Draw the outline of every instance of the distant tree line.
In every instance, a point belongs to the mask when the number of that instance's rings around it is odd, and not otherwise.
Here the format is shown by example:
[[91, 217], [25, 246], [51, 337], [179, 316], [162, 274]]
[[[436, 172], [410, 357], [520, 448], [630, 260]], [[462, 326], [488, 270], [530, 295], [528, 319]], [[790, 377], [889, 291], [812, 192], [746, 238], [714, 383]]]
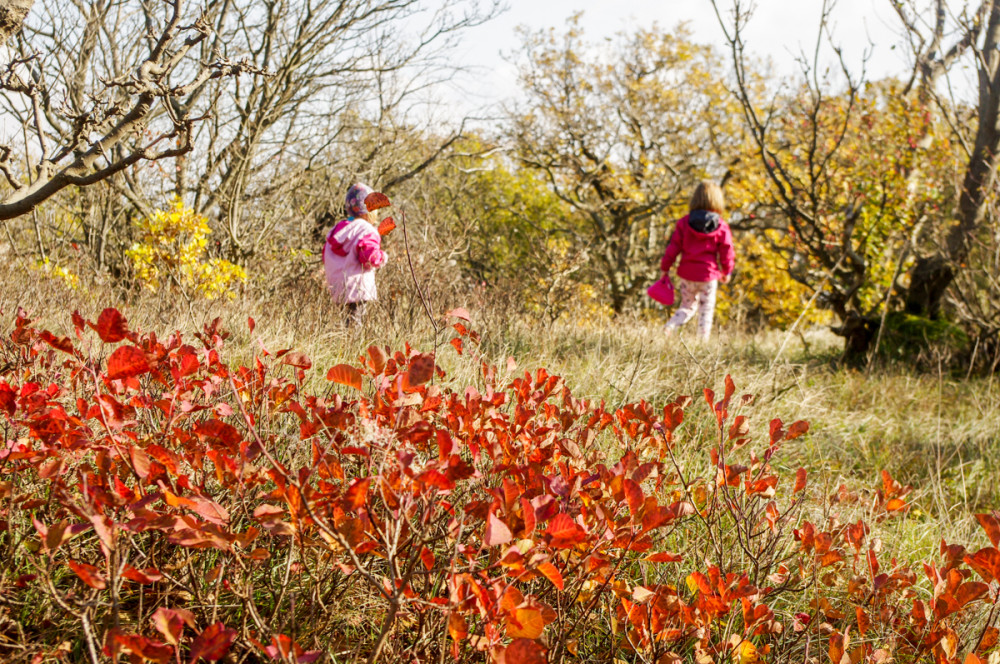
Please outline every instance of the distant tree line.
[[[282, 274], [281, 256], [314, 249], [349, 182], [361, 178], [385, 189], [419, 224], [411, 240], [424, 277], [447, 289], [486, 289], [509, 298], [522, 313], [552, 319], [583, 309], [615, 315], [646, 306], [642, 293], [657, 271], [657, 259], [694, 183], [706, 177], [721, 180], [730, 200], [741, 260], [722, 315], [742, 323], [792, 329], [829, 320], [853, 363], [941, 340], [963, 359], [993, 366], [1000, 350], [1000, 237], [995, 194], [1000, 132], [1000, 2], [981, 1], [956, 14], [941, 0], [890, 2], [915, 65], [909, 75], [878, 81], [845, 59], [830, 35], [830, 6], [824, 6], [814, 52], [800, 57], [800, 77], [779, 79], [745, 51], [744, 35], [752, 14], [746, 0], [716, 1], [725, 50], [699, 44], [685, 28], [642, 27], [597, 44], [588, 41], [576, 18], [564, 30], [524, 31], [512, 57], [519, 70], [521, 93], [488, 121], [426, 111], [456, 72], [452, 48], [465, 30], [487, 21], [501, 9], [496, 2], [392, 0], [211, 0], [196, 7], [183, 0], [70, 3], [1, 1], [0, 33], [6, 41], [0, 88], [7, 143], [0, 145], [0, 215], [13, 250], [130, 280], [126, 254], [135, 242], [138, 222], [178, 201], [210, 220], [213, 253], [246, 267], [251, 277]], [[950, 77], [960, 66], [976, 71], [977, 98], [970, 102], [948, 95]]]

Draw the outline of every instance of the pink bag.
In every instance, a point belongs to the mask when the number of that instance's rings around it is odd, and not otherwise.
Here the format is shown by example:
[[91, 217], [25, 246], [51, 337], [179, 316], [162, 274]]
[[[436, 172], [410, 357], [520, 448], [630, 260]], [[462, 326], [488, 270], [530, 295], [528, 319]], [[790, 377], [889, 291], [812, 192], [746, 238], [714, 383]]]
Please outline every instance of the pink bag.
[[675, 289], [668, 275], [664, 274], [662, 278], [653, 283], [647, 290], [647, 295], [657, 302], [666, 306], [670, 306], [674, 304], [675, 298]]

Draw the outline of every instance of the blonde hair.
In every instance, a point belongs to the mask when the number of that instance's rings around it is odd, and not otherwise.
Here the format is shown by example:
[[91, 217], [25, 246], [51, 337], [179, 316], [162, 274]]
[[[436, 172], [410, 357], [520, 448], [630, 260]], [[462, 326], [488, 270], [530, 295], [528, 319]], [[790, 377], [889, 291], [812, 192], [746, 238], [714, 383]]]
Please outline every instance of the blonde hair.
[[716, 212], [722, 216], [726, 216], [726, 209], [725, 198], [721, 187], [714, 182], [705, 180], [699, 183], [692, 195], [690, 200], [689, 211], [702, 210], [706, 210]]

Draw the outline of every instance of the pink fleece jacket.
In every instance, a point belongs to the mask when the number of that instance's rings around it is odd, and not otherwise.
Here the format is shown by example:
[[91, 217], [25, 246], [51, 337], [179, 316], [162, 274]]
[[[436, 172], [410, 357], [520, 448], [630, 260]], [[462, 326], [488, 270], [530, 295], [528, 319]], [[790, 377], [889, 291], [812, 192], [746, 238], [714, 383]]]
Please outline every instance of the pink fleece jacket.
[[[382, 266], [385, 262], [386, 257], [381, 248], [381, 237], [377, 232], [364, 234], [355, 246], [355, 251], [358, 262], [367, 269], [372, 267], [377, 268]], [[348, 252], [340, 239], [344, 234], [340, 232], [355, 219], [342, 219], [328, 235], [327, 241], [330, 245], [332, 252], [336, 255], [342, 257], [348, 256]]]
[[367, 220], [360, 218], [352, 218], [339, 222], [330, 232], [324, 245], [323, 260], [328, 287], [334, 300], [340, 303], [350, 303], [370, 301], [377, 299], [377, 293], [374, 272], [386, 262], [386, 254], [382, 251], [379, 232]]
[[[717, 280], [733, 272], [735, 257], [731, 231], [727, 223], [720, 218], [715, 220], [717, 227], [708, 232], [700, 232], [691, 226], [690, 220], [691, 214], [679, 219], [669, 242], [661, 262], [662, 271], [667, 272], [680, 255], [677, 273], [680, 278], [695, 282], [705, 282]], [[695, 214], [700, 213], [701, 218], [715, 214], [697, 210]], [[710, 223], [709, 228], [715, 225]]]

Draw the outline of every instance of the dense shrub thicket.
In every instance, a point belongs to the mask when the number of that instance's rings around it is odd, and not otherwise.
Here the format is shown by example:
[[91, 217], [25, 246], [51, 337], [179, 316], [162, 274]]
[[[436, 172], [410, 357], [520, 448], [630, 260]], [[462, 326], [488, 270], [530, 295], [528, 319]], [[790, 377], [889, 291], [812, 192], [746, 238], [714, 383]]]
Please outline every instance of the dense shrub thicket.
[[[336, 365], [320, 380], [304, 353], [264, 349], [238, 361], [232, 358], [217, 320], [192, 339], [133, 331], [117, 309], [105, 309], [94, 324], [74, 313], [74, 339], [35, 327], [22, 311], [0, 346], [0, 405], [5, 433], [0, 458], [0, 642], [4, 661], [143, 662], [368, 661], [629, 662], [796, 662], [981, 661], [997, 644], [1000, 514], [977, 515], [991, 542], [976, 552], [942, 541], [937, 559], [910, 562], [893, 538], [909, 509], [906, 488], [883, 472], [877, 489], [839, 487], [830, 497], [810, 486], [808, 470], [783, 467], [783, 450], [810, 427], [774, 419], [759, 436], [750, 395], [739, 396], [728, 376], [721, 396], [705, 389], [703, 406], [683, 396], [660, 408], [641, 401], [616, 408], [577, 399], [558, 376], [495, 365], [482, 355], [464, 309], [449, 312], [454, 337], [436, 353], [373, 347], [354, 365]], [[446, 358], [479, 366], [476, 385], [454, 385], [438, 364]]]

